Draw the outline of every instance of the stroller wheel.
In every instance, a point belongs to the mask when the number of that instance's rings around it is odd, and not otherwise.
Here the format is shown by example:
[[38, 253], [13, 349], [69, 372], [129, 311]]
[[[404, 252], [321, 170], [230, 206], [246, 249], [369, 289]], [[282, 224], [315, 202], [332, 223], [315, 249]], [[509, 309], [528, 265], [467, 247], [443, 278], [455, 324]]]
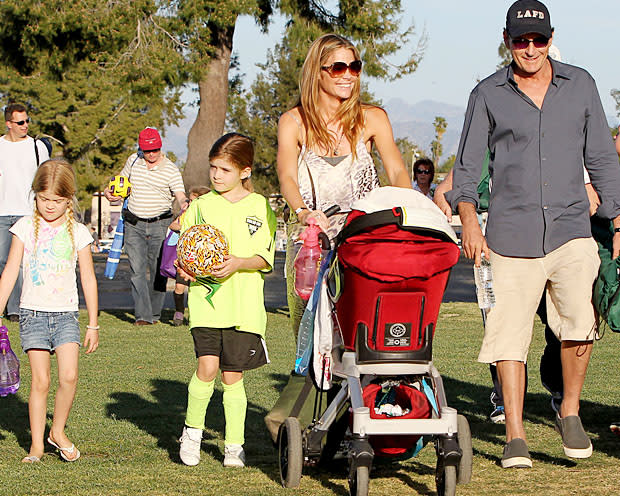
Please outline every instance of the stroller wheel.
[[459, 414], [457, 417], [458, 441], [462, 454], [458, 467], [457, 474], [457, 484], [466, 484], [470, 482], [472, 474], [473, 454], [470, 428], [467, 420], [464, 416]]
[[456, 492], [457, 476], [457, 470], [455, 466], [446, 465], [441, 468], [439, 459], [438, 461], [435, 478], [436, 478], [437, 496], [455, 496]]
[[367, 496], [369, 489], [369, 471], [368, 467], [364, 466], [357, 466], [354, 473], [352, 472], [349, 479], [349, 488], [351, 496]]
[[301, 429], [298, 419], [294, 417], [287, 417], [279, 429], [278, 440], [279, 468], [282, 486], [286, 488], [295, 488], [299, 486], [302, 473], [303, 457], [303, 453]]

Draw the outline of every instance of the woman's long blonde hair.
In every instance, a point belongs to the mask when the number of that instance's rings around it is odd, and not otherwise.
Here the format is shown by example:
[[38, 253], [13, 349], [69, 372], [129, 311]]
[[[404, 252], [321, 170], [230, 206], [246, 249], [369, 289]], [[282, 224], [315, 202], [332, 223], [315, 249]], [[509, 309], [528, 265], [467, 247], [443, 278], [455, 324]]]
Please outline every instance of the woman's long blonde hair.
[[[53, 158], [42, 163], [37, 170], [32, 183], [32, 190], [36, 195], [44, 191], [48, 191], [55, 195], [69, 199], [68, 207], [65, 213], [68, 233], [70, 237], [72, 245], [75, 247], [74, 237], [75, 215], [77, 205], [75, 195], [77, 189], [76, 182], [75, 173], [71, 165], [64, 158]], [[39, 229], [41, 217], [35, 202], [34, 215], [34, 223], [35, 246], [38, 240]]]
[[[360, 59], [359, 50], [347, 39], [335, 34], [325, 34], [314, 41], [309, 50], [302, 68], [299, 85], [300, 91], [300, 99], [298, 104], [306, 130], [305, 143], [308, 148], [315, 148], [320, 147], [326, 150], [336, 148], [336, 136], [329, 133], [319, 111], [319, 81], [321, 74], [322, 66], [326, 66], [329, 58], [335, 50], [342, 48], [351, 50], [356, 60]], [[354, 160], [356, 146], [363, 133], [364, 120], [360, 98], [360, 77], [355, 80], [351, 96], [342, 102], [334, 118], [339, 122], [344, 135], [350, 143]]]

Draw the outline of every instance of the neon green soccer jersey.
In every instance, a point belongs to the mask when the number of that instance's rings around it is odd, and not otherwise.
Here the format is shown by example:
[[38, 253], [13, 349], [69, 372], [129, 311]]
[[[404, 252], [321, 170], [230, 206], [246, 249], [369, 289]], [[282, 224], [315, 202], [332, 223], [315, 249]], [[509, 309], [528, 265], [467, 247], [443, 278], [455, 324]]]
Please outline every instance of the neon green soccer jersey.
[[[276, 218], [266, 198], [253, 192], [236, 203], [232, 203], [213, 190], [193, 201], [182, 217], [181, 233], [195, 224], [204, 223], [209, 224], [219, 229], [225, 236], [229, 244], [230, 253], [238, 257], [247, 258], [257, 255], [263, 258], [269, 265], [268, 273], [274, 265]], [[233, 327], [238, 330], [255, 333], [264, 337], [266, 325], [266, 315], [263, 292], [264, 284], [264, 271], [238, 271], [224, 279], [215, 281], [210, 289], [197, 282], [190, 283], [188, 302], [190, 318], [190, 327], [207, 327], [222, 328]]]

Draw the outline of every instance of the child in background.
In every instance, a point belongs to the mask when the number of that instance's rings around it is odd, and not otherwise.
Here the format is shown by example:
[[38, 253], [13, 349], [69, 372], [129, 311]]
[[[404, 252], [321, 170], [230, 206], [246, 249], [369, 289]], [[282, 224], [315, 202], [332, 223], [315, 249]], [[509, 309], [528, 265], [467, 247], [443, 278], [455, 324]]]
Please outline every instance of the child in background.
[[[185, 288], [189, 286], [189, 282], [184, 279], [177, 273], [175, 288], [173, 293], [175, 306], [175, 313], [173, 319], [173, 326], [179, 326], [183, 325], [185, 305]], [[170, 224], [169, 228], [170, 230], [178, 233], [181, 228], [181, 218], [185, 210], [191, 201], [209, 192], [209, 188], [205, 186], [197, 186], [190, 189], [189, 195], [188, 199], [183, 207], [183, 212]]]
[[20, 337], [23, 350], [27, 353], [31, 369], [32, 381], [28, 407], [31, 433], [30, 453], [21, 461], [30, 463], [39, 462], [44, 452], [44, 435], [46, 424], [46, 412], [50, 378], [50, 356], [55, 353], [57, 357], [59, 386], [56, 394], [53, 418], [47, 441], [58, 450], [64, 460], [72, 462], [80, 458], [80, 452], [65, 434], [65, 427], [74, 398], [77, 384], [80, 335], [78, 320], [78, 297], [75, 269], [77, 260], [80, 265], [81, 280], [89, 318], [84, 343], [87, 354], [96, 351], [99, 342], [97, 321], [98, 307], [97, 285], [90, 248], [93, 238], [86, 226], [77, 222], [74, 217], [76, 184], [74, 171], [69, 163], [61, 159], [51, 159], [40, 165], [33, 180], [32, 189], [35, 195], [35, 210], [32, 216], [23, 217], [10, 228], [13, 238], [6, 266], [0, 279], [0, 309], [4, 309], [23, 263], [23, 285], [20, 303]]
[[[264, 340], [266, 321], [263, 293], [264, 280], [263, 273], [272, 270], [275, 250], [276, 218], [266, 198], [253, 192], [250, 179], [254, 153], [251, 139], [236, 133], [229, 133], [217, 140], [209, 154], [212, 191], [192, 202], [184, 214], [181, 222], [182, 232], [195, 224], [206, 223], [218, 228], [228, 240], [230, 252], [221, 264], [213, 268], [213, 275], [221, 286], [206, 299], [208, 289], [197, 283], [190, 284], [188, 302], [191, 331], [198, 360], [197, 369], [188, 386], [188, 404], [185, 423], [180, 441], [180, 459], [187, 465], [197, 465], [200, 460], [200, 448], [207, 407], [211, 398], [218, 369], [222, 371], [224, 417], [226, 418], [224, 467], [243, 467], [245, 463], [244, 442], [244, 430], [247, 402], [243, 380], [243, 371], [259, 367], [269, 362]], [[179, 267], [180, 274], [188, 280], [195, 280]]]

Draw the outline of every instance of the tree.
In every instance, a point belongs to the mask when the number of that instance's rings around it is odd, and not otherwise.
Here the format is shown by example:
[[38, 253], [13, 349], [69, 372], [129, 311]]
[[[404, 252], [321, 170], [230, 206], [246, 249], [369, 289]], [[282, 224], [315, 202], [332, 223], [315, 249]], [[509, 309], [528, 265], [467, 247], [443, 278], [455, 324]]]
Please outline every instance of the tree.
[[434, 119], [433, 125], [435, 129], [435, 139], [431, 143], [431, 158], [434, 164], [437, 166], [439, 165], [439, 161], [442, 154], [443, 147], [441, 141], [447, 127], [447, 122], [445, 118], [438, 116]]
[[184, 181], [187, 188], [200, 184], [209, 184], [208, 173], [205, 160], [213, 143], [223, 132], [226, 115], [229, 83], [228, 79], [232, 53], [235, 24], [238, 16], [244, 14], [253, 15], [262, 28], [266, 30], [269, 18], [273, 12], [271, 0], [172, 0], [168, 1], [160, 0], [161, 11], [166, 14], [168, 30], [173, 34], [178, 43], [179, 51], [184, 57], [188, 80], [198, 84], [199, 110], [188, 136], [188, 154], [184, 171]]
[[[297, 14], [292, 14], [282, 41], [268, 52], [266, 64], [258, 64], [261, 71], [247, 91], [240, 82], [241, 76], [237, 74], [232, 80], [227, 127], [252, 136], [256, 141], [256, 154], [257, 172], [253, 177], [256, 189], [264, 193], [277, 191], [276, 157], [277, 145], [277, 125], [280, 115], [294, 105], [299, 98], [298, 77], [309, 46], [319, 35], [333, 30], [339, 18], [317, 13], [317, 17], [310, 19]], [[401, 10], [386, 10], [385, 6], [378, 7], [378, 2], [368, 2], [368, 13], [367, 24], [362, 26], [361, 14], [357, 12], [346, 18], [354, 24], [339, 27], [338, 33], [359, 42], [358, 46], [364, 60], [364, 70], [370, 75], [381, 78], [392, 79], [415, 70], [423, 53], [425, 36], [420, 39], [412, 57], [399, 67], [384, 60], [386, 56], [396, 51], [398, 45], [391, 39], [398, 33], [398, 23], [392, 19]], [[385, 23], [386, 32], [384, 37], [371, 36], [368, 30], [375, 29], [381, 22]], [[362, 86], [362, 101], [380, 104], [367, 90], [366, 84]], [[411, 26], [404, 33], [414, 33]], [[398, 6], [401, 2], [387, 2]], [[381, 172], [381, 164], [379, 160], [378, 168]]]
[[78, 173], [78, 196], [84, 205], [90, 193], [100, 190], [111, 171], [117, 170], [128, 153], [135, 148], [139, 130], [149, 125], [159, 127], [166, 121], [175, 122], [181, 110], [178, 94], [174, 89], [181, 81], [177, 68], [180, 60], [174, 41], [160, 27], [156, 15], [157, 7], [152, 0], [117, 0], [113, 2], [49, 0], [45, 3], [34, 0], [7, 0], [0, 3], [0, 16], [3, 20], [0, 27], [0, 96], [4, 102], [19, 101], [27, 105], [34, 120], [33, 133], [53, 136], [55, 152], [63, 155], [73, 163]]
[[413, 178], [413, 165], [416, 160], [424, 156], [424, 154], [419, 146], [413, 143], [406, 137], [396, 138], [396, 144], [400, 152], [406, 167], [410, 173], [410, 177]]
[[[199, 81], [200, 109], [196, 120], [188, 138], [188, 156], [184, 175], [187, 186], [207, 180], [204, 158], [212, 144], [224, 130], [229, 71], [232, 48], [232, 38], [237, 17], [243, 13], [253, 15], [264, 29], [272, 13], [271, 2], [267, 0], [239, 0], [232, 2], [195, 0], [185, 2], [170, 2], [176, 5], [176, 17], [183, 20], [184, 33], [182, 37], [190, 48], [188, 52], [194, 61], [192, 73], [194, 80]], [[372, 76], [392, 80], [415, 71], [421, 58], [426, 42], [426, 36], [420, 37], [417, 47], [410, 51], [411, 55], [403, 64], [394, 64], [388, 59], [400, 50], [413, 35], [414, 25], [401, 29], [399, 16], [402, 12], [401, 0], [341, 0], [333, 13], [326, 7], [327, 1], [313, 0], [281, 0], [278, 4], [281, 13], [288, 17], [296, 44], [285, 45], [294, 50], [289, 54], [290, 59], [300, 66], [301, 56], [317, 36], [325, 32], [335, 31], [359, 43], [365, 65], [365, 72]], [[262, 92], [264, 98], [268, 98], [265, 85], [271, 81], [266, 73], [263, 80], [257, 82], [257, 91]], [[208, 40], [201, 45], [194, 45], [196, 39]], [[257, 119], [266, 119], [268, 115], [256, 115]], [[280, 57], [277, 47], [273, 53], [275, 57]], [[203, 10], [195, 8], [199, 4], [203, 6]], [[270, 125], [277, 125], [277, 120]]]
[[620, 90], [616, 89], [612, 89], [610, 93], [611, 93], [612, 98], [614, 98], [616, 105], [617, 116], [619, 116], [620, 118]]
[[451, 154], [437, 169], [438, 172], [447, 173], [452, 169], [455, 163], [456, 158], [455, 154]]
[[497, 70], [501, 69], [512, 62], [512, 54], [508, 48], [502, 39], [498, 47], [498, 55], [500, 59], [499, 63], [497, 65]]

